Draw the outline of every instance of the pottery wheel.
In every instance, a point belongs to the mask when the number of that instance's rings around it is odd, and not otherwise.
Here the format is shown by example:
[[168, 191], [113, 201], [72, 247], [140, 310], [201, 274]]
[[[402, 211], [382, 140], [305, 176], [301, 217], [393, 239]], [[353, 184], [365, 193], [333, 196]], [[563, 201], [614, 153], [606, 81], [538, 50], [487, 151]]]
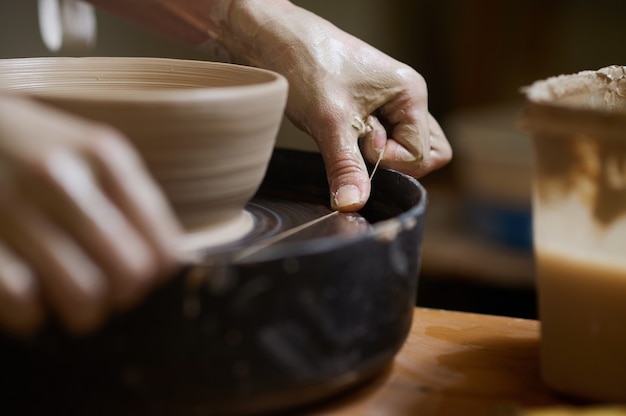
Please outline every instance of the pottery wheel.
[[200, 262], [221, 259], [226, 261], [241, 262], [259, 261], [266, 259], [274, 253], [284, 251], [293, 244], [315, 243], [318, 239], [331, 238], [344, 239], [360, 235], [371, 228], [370, 223], [361, 215], [357, 213], [335, 213], [320, 201], [301, 201], [296, 194], [291, 198], [283, 196], [273, 197], [268, 196], [255, 198], [246, 206], [245, 214], [249, 216], [253, 224], [252, 230], [240, 238], [232, 242], [203, 250], [199, 249], [194, 250], [193, 258]]
[[[0, 337], [0, 396], [6, 414], [45, 414], [49, 408], [66, 415], [139, 416], [231, 414], [256, 414], [296, 408], [356, 388], [384, 371], [402, 345], [410, 327], [416, 298], [426, 193], [418, 182], [397, 172], [382, 170], [374, 175], [371, 198], [359, 214], [333, 214], [295, 234], [276, 240], [281, 233], [332, 213], [328, 205], [329, 192], [324, 166], [320, 155], [280, 150], [276, 151], [259, 192], [246, 208], [255, 223], [251, 232], [236, 241], [198, 253], [199, 257], [132, 311], [111, 319], [103, 329], [89, 337], [73, 339], [52, 326], [25, 345]], [[261, 249], [240, 261], [232, 261], [239, 252], [263, 245]]]

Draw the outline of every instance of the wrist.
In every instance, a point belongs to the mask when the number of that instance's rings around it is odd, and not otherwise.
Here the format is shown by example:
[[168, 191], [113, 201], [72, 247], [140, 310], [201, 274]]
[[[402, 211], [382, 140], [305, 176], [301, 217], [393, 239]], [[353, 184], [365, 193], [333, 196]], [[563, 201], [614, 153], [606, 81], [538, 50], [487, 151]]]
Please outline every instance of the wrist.
[[229, 4], [219, 23], [220, 29], [218, 40], [221, 46], [228, 51], [235, 62], [276, 70], [282, 73], [277, 66], [278, 60], [282, 61], [293, 48], [300, 46], [299, 32], [306, 23], [302, 18], [302, 14], [307, 12], [286, 0], [227, 0]]

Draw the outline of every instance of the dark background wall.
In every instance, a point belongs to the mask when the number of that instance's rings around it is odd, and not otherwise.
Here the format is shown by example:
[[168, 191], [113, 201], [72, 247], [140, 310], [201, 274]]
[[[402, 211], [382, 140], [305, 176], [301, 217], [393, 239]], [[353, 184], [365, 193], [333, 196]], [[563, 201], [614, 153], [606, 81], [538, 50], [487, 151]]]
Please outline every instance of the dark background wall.
[[[519, 98], [519, 87], [543, 77], [625, 62], [623, 19], [626, 15], [626, 2], [618, 0], [529, 0], [512, 2], [507, 0], [385, 0], [297, 0], [293, 2], [329, 19], [345, 30], [358, 36], [398, 59], [410, 64], [424, 75], [429, 85], [431, 111], [440, 118], [459, 108]], [[208, 59], [204, 54], [152, 35], [103, 13], [99, 13], [99, 39], [95, 49], [88, 51], [61, 51], [65, 55], [106, 55], [182, 57]], [[49, 55], [38, 36], [36, 1], [0, 1], [0, 58]]]

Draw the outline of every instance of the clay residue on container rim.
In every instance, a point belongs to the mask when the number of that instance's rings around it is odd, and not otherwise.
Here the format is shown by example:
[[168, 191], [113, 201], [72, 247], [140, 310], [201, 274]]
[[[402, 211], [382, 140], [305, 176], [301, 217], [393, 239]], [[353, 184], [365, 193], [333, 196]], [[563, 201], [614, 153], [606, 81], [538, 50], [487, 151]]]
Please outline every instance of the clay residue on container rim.
[[[623, 136], [625, 141], [607, 140], [602, 132], [590, 124], [588, 128], [574, 135], [569, 128], [570, 123], [581, 122], [578, 110], [592, 109], [596, 112], [589, 120], [594, 120], [605, 129], [612, 125], [601, 122], [606, 114], [624, 113], [626, 118], [626, 66], [611, 66], [595, 71], [584, 71], [570, 75], [561, 75], [536, 82], [524, 90], [531, 104], [546, 104], [572, 110], [570, 114], [564, 113], [561, 118], [548, 119], [553, 131], [549, 133], [538, 126], [534, 132], [536, 155], [536, 171], [538, 195], [543, 204], [562, 198], [571, 193], [576, 194], [580, 202], [586, 206], [601, 228], [609, 225], [626, 214], [626, 132], [617, 131], [613, 132], [617, 137]], [[535, 112], [549, 118], [550, 113], [538, 107]], [[532, 131], [533, 117], [526, 121]], [[563, 130], [562, 135], [554, 133]]]
[[522, 89], [528, 100], [537, 103], [549, 103], [584, 108], [591, 108], [609, 111], [622, 111], [626, 110], [624, 98], [626, 98], [626, 67], [613, 65], [594, 71], [588, 70], [569, 75], [559, 75], [535, 82], [531, 85]]

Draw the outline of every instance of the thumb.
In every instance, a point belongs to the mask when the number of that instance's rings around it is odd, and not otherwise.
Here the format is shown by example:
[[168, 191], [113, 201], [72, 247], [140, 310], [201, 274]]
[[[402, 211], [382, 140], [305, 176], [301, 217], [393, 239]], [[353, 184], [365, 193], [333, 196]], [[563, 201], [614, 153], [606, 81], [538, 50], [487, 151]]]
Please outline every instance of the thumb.
[[344, 128], [336, 128], [326, 132], [325, 137], [314, 137], [317, 143], [324, 161], [331, 194], [330, 203], [332, 209], [344, 212], [356, 211], [362, 208], [366, 203], [370, 193], [370, 183], [366, 166], [358, 144], [359, 136], [366, 134], [368, 129], [365, 124], [359, 119], [354, 123]]

